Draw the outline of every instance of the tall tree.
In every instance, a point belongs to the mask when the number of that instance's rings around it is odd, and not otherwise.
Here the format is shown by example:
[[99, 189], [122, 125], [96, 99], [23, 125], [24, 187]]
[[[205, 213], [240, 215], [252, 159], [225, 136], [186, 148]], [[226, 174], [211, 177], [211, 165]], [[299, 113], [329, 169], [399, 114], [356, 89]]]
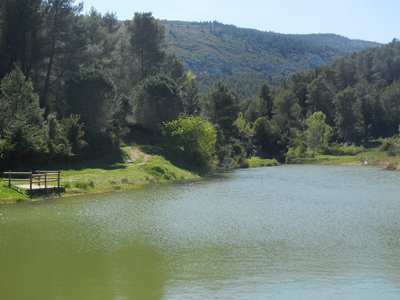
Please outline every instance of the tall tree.
[[336, 108], [335, 121], [337, 133], [338, 135], [343, 141], [353, 143], [359, 141], [362, 135], [363, 126], [362, 121], [362, 117], [355, 112], [354, 107], [357, 101], [355, 91], [352, 87], [348, 87], [341, 91], [335, 96], [334, 100], [335, 108]]
[[309, 115], [316, 111], [321, 111], [327, 116], [328, 122], [333, 123], [334, 107], [332, 101], [334, 94], [332, 87], [329, 84], [322, 76], [315, 78], [308, 86], [307, 103], [309, 110]]
[[273, 114], [273, 110], [274, 106], [273, 101], [273, 97], [272, 97], [270, 89], [268, 85], [264, 83], [261, 87], [259, 95], [259, 97], [262, 101], [264, 103], [265, 111], [265, 115], [270, 119], [272, 118]]
[[[73, 60], [75, 55], [80, 52], [85, 45], [83, 40], [76, 30], [74, 33], [74, 28], [77, 24], [78, 18], [78, 14], [83, 8], [82, 3], [74, 5], [75, 0], [49, 0], [46, 4], [46, 16], [45, 20], [46, 30], [46, 45], [44, 49], [47, 59], [45, 65], [43, 85], [41, 93], [41, 106], [46, 107], [48, 111], [53, 111], [56, 104], [57, 93], [60, 89], [60, 82], [65, 76], [66, 71], [73, 67]], [[53, 95], [53, 99], [49, 100], [49, 96], [52, 87], [56, 87], [55, 91], [56, 95]]]
[[182, 84], [181, 91], [182, 89], [182, 94], [184, 106], [184, 110], [187, 115], [195, 115], [199, 114], [200, 109], [199, 98], [198, 84], [197, 83], [195, 74], [191, 71], [189, 70], [186, 74], [185, 79]]
[[164, 26], [159, 23], [152, 15], [152, 13], [135, 13], [133, 20], [128, 26], [128, 30], [130, 34], [130, 42], [133, 55], [138, 59], [139, 64], [140, 80], [150, 75], [154, 75], [159, 69], [165, 57], [164, 46], [164, 41], [165, 35], [164, 30]]
[[218, 81], [206, 96], [203, 103], [204, 107], [205, 114], [210, 120], [214, 124], [218, 125], [220, 130], [220, 139], [225, 142], [228, 141], [229, 137], [235, 136], [237, 133], [237, 127], [233, 124], [236, 120], [239, 111], [238, 102], [238, 97], [225, 86], [222, 82]]
[[31, 82], [27, 81], [22, 71], [18, 67], [2, 79], [0, 86], [0, 140], [3, 140], [8, 146], [9, 153], [3, 153], [3, 158], [8, 158], [11, 163], [14, 158], [19, 163], [24, 159], [33, 159], [31, 156], [43, 150], [45, 141], [43, 127], [43, 113], [39, 106], [39, 100], [38, 95], [34, 93], [33, 87]]
[[75, 73], [67, 82], [67, 103], [70, 109], [70, 113], [75, 114], [79, 114], [84, 125], [87, 133], [91, 135], [95, 135], [111, 126], [110, 113], [110, 106], [115, 94], [115, 88], [113, 83], [109, 77], [101, 70], [93, 68], [82, 68], [79, 72]]
[[276, 112], [272, 119], [278, 124], [280, 128], [283, 132], [287, 132], [291, 127], [296, 128], [300, 126], [302, 118], [301, 109], [295, 96], [295, 94], [290, 91], [286, 90], [279, 90], [275, 96], [274, 101], [276, 109]]
[[84, 29], [84, 34], [86, 41], [86, 59], [83, 61], [84, 65], [88, 67], [93, 66], [100, 67], [108, 71], [112, 72], [114, 67], [114, 61], [113, 56], [119, 36], [117, 32], [120, 27], [115, 15], [108, 13], [103, 16], [93, 8], [88, 14], [84, 16], [82, 21]]
[[42, 0], [3, 0], [0, 4], [0, 79], [12, 69], [14, 64], [20, 67], [26, 77], [30, 76], [33, 67], [37, 65], [41, 57], [40, 31], [42, 23], [43, 11]]

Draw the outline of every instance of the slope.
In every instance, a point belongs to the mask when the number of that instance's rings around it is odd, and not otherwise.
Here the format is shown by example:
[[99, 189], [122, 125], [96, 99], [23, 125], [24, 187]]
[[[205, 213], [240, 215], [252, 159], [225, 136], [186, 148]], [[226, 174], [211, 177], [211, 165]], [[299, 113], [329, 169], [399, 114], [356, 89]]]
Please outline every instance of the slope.
[[319, 66], [331, 63], [336, 59], [344, 56], [350, 53], [379, 45], [378, 43], [355, 40], [332, 34], [289, 35], [241, 28], [216, 22], [205, 22], [201, 23], [174, 21], [162, 21], [166, 30], [166, 40], [169, 51], [173, 52], [184, 65], [185, 69], [194, 71], [198, 77], [201, 87], [204, 91], [216, 80], [224, 80], [242, 97], [249, 96], [256, 93], [261, 83], [266, 81], [272, 84], [277, 84], [289, 74], [309, 70]]

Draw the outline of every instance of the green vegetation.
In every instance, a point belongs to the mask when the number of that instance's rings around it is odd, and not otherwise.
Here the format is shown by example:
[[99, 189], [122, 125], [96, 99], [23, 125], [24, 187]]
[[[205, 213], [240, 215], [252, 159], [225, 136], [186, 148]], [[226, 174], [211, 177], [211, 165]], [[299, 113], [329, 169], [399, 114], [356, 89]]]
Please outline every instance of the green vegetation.
[[375, 43], [357, 40], [351, 40], [341, 36], [330, 34], [290, 35], [240, 28], [230, 25], [226, 25], [216, 22], [198, 22], [162, 21], [165, 27], [167, 45], [183, 64], [186, 68], [196, 73], [199, 81], [201, 90], [206, 91], [219, 79], [226, 84], [241, 97], [250, 97], [256, 94], [260, 85], [266, 82], [270, 84], [278, 84], [289, 74], [310, 70], [316, 67], [331, 63], [335, 60], [351, 53], [379, 45]]
[[247, 160], [248, 166], [251, 168], [265, 167], [270, 166], [278, 166], [279, 164], [277, 160], [275, 159], [267, 159], [254, 156]]
[[[241, 29], [216, 23], [163, 23], [155, 19], [151, 13], [135, 13], [133, 19], [120, 23], [114, 14], [101, 15], [94, 8], [86, 15], [81, 14], [82, 6], [73, 0], [29, 1], [5, 0], [0, 2], [0, 170], [25, 170], [49, 168], [66, 169], [65, 176], [68, 193], [104, 192], [150, 183], [198, 177], [181, 169], [190, 170], [200, 174], [250, 165], [262, 165], [271, 163], [253, 157], [273, 157], [291, 162], [338, 161], [337, 156], [343, 161], [360, 160], [364, 163], [382, 163], [389, 169], [397, 169], [400, 148], [398, 138], [400, 119], [400, 41], [394, 40], [386, 45], [358, 52], [337, 60], [328, 66], [313, 68], [347, 53], [377, 45], [333, 36], [292, 36]], [[120, 145], [143, 145], [142, 161], [124, 159], [127, 150]], [[283, 78], [288, 74], [299, 70], [308, 71]], [[377, 139], [381, 148], [369, 144]], [[204, 61], [204, 71], [197, 62]]]
[[308, 147], [312, 152], [312, 156], [314, 156], [316, 150], [321, 150], [328, 147], [328, 142], [332, 133], [332, 128], [325, 123], [326, 118], [325, 114], [321, 112], [314, 112], [310, 117], [305, 120], [306, 129], [305, 132], [306, 142]]
[[62, 172], [63, 184], [67, 187], [66, 194], [99, 193], [136, 188], [141, 187], [150, 183], [161, 183], [173, 181], [193, 180], [201, 178], [198, 175], [177, 167], [163, 157], [158, 155], [150, 155], [145, 153], [138, 147], [129, 147], [127, 146], [122, 148], [127, 157], [123, 162], [112, 165], [99, 161], [97, 166], [93, 166], [93, 162], [85, 166], [80, 164], [77, 169], [73, 169], [67, 170]]
[[0, 184], [0, 204], [5, 203], [14, 203], [20, 201], [27, 201], [28, 199], [25, 195], [20, 193], [16, 190], [13, 188], [9, 188], [7, 184], [2, 182]]
[[[400, 140], [400, 138], [390, 138], [377, 140], [369, 147], [350, 145], [341, 145], [333, 144], [324, 150], [322, 154], [318, 154], [313, 157], [310, 153], [300, 156], [288, 156], [287, 160], [289, 163], [310, 164], [332, 164], [369, 165], [373, 165], [381, 167], [387, 170], [400, 170], [400, 156], [387, 150], [386, 146], [392, 144], [394, 139], [397, 144]], [[399, 144], [396, 148], [398, 152], [400, 149]]]
[[178, 119], [165, 124], [165, 135], [174, 145], [182, 148], [185, 160], [201, 167], [205, 168], [205, 170], [213, 170], [216, 164], [215, 149], [217, 138], [217, 132], [211, 123], [205, 118], [198, 116], [192, 116], [188, 117], [182, 114]]
[[[122, 148], [124, 155], [124, 159], [120, 162], [116, 162], [112, 163], [106, 159], [75, 164], [68, 166], [64, 166], [62, 173], [62, 185], [66, 187], [66, 191], [64, 196], [91, 193], [101, 193], [138, 188], [150, 184], [172, 182], [177, 182], [191, 180], [197, 180], [201, 178], [194, 173], [176, 166], [160, 155], [152, 155], [145, 152], [153, 147], [125, 146]], [[3, 181], [0, 185], [0, 203], [11, 203], [20, 200], [25, 201], [29, 199], [24, 195], [19, 193], [12, 188], [8, 188]]]

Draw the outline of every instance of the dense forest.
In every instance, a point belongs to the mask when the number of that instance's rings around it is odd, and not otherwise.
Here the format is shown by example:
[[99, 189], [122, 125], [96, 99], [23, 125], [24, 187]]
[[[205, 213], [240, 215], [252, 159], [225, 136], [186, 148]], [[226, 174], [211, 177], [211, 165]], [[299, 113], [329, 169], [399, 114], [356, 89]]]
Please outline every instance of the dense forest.
[[[167, 47], [165, 26], [149, 13], [135, 13], [132, 19], [121, 24], [113, 13], [103, 15], [93, 9], [87, 14], [82, 14], [82, 5], [70, 0], [5, 0], [0, 2], [0, 169], [21, 169], [46, 163], [66, 163], [92, 159], [109, 154], [118, 154], [121, 142], [144, 142], [168, 149], [176, 156], [190, 164], [209, 170], [216, 168], [231, 168], [246, 164], [246, 159], [253, 155], [281, 157], [309, 155], [327, 148], [328, 142], [363, 143], [373, 138], [398, 134], [400, 120], [400, 43], [395, 40], [387, 45], [362, 51], [337, 60], [330, 66], [320, 67], [285, 78], [279, 86], [268, 85], [268, 77], [264, 78], [264, 83], [256, 88], [256, 96], [241, 99], [225, 82], [215, 81], [207, 91], [201, 92], [196, 72], [187, 69]], [[290, 47], [296, 47], [296, 37], [291, 37]], [[241, 82], [230, 82], [239, 86]], [[305, 42], [299, 41], [304, 48]]]
[[298, 72], [307, 71], [317, 67], [331, 63], [337, 59], [357, 51], [363, 50], [367, 48], [380, 46], [376, 43], [358, 40], [353, 40], [333, 34], [292, 35], [241, 28], [231, 25], [226, 25], [216, 22], [201, 22], [161, 21], [165, 25], [166, 41], [169, 48], [183, 64], [185, 69], [189, 69], [196, 73], [201, 91], [207, 91], [216, 80], [220, 80], [241, 97], [248, 97], [256, 95], [260, 85], [265, 82], [275, 85], [280, 83], [287, 75]]

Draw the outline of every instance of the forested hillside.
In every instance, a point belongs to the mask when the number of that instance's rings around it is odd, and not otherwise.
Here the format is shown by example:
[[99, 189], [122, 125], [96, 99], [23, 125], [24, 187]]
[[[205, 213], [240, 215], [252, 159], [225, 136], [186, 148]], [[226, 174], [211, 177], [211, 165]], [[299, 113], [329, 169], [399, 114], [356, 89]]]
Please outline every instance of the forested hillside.
[[196, 23], [192, 22], [162, 21], [166, 29], [166, 41], [169, 49], [174, 53], [187, 69], [191, 70], [197, 74], [201, 89], [205, 90], [210, 87], [215, 80], [224, 80], [236, 92], [242, 97], [254, 95], [260, 84], [266, 81], [271, 84], [278, 84], [289, 74], [302, 71], [306, 71], [322, 65], [328, 64], [341, 57], [350, 53], [379, 45], [376, 43], [350, 39], [337, 35], [329, 34], [290, 35], [240, 28], [215, 22]]
[[[331, 65], [317, 68], [311, 71], [295, 74], [283, 81], [281, 85], [272, 92], [273, 109], [269, 116], [265, 104], [261, 105], [256, 99], [245, 102], [243, 107], [244, 115], [248, 122], [253, 124], [253, 134], [258, 135], [258, 140], [266, 153], [274, 152], [274, 144], [279, 150], [279, 146], [285, 145], [280, 151], [287, 151], [288, 156], [306, 156], [313, 144], [320, 150], [328, 151], [328, 142], [333, 142], [360, 145], [381, 137], [398, 136], [400, 127], [400, 41], [395, 40], [384, 46], [365, 50], [337, 60]], [[386, 143], [383, 149], [390, 150], [394, 156], [400, 153], [400, 141], [396, 138]], [[260, 108], [265, 111], [260, 113]]]
[[350, 143], [363, 141], [371, 137], [375, 138], [399, 133], [400, 115], [400, 41], [394, 40], [390, 43], [381, 47], [369, 49], [335, 61], [332, 65], [318, 68], [311, 72], [295, 75], [285, 80], [277, 92], [277, 96], [281, 93], [288, 93], [295, 100], [294, 104], [299, 105], [302, 118], [309, 116], [312, 112], [319, 111], [323, 112], [327, 117], [328, 124], [335, 128], [335, 135], [337, 139]]

